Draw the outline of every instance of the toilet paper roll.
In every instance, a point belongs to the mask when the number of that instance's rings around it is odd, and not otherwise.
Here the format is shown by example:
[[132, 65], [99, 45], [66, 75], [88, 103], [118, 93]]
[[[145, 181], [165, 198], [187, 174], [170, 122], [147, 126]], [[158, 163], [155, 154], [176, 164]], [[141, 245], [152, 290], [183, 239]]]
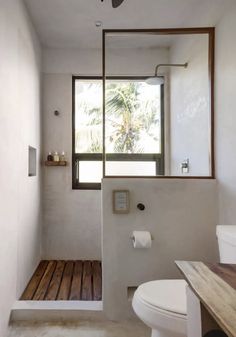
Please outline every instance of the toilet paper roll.
[[133, 244], [134, 248], [151, 248], [152, 244], [152, 238], [150, 232], [146, 231], [134, 231], [133, 234], [132, 238], [133, 240]]

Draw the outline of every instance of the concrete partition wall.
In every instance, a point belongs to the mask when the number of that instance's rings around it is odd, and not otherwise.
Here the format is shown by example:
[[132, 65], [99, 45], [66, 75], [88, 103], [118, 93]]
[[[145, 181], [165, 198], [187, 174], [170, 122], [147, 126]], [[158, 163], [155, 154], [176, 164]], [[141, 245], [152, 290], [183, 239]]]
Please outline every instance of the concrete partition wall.
[[[218, 261], [216, 234], [217, 214], [217, 184], [215, 180], [148, 179], [108, 179], [103, 180], [102, 198], [103, 212], [103, 296], [105, 314], [111, 319], [122, 319], [132, 316], [131, 305], [127, 298], [127, 287], [135, 287], [142, 283], [155, 279], [174, 278], [181, 277], [174, 263], [175, 260], [189, 260]], [[112, 191], [117, 189], [128, 189], [130, 193], [130, 213], [126, 215], [113, 214], [112, 207]], [[145, 230], [150, 231], [154, 239], [152, 249], [133, 249], [131, 238], [133, 230]], [[136, 205], [140, 202], [144, 203], [147, 208], [143, 212], [138, 210]]]
[[[40, 259], [41, 238], [40, 199], [40, 143], [41, 139], [40, 92], [41, 48], [36, 34], [21, 0], [1, 1], [0, 20], [0, 130], [1, 137], [0, 148], [1, 165], [0, 170], [0, 231], [1, 235], [0, 256], [0, 336], [5, 337], [12, 305], [19, 297]], [[29, 145], [37, 150], [37, 175], [33, 177], [28, 177], [28, 151]]]

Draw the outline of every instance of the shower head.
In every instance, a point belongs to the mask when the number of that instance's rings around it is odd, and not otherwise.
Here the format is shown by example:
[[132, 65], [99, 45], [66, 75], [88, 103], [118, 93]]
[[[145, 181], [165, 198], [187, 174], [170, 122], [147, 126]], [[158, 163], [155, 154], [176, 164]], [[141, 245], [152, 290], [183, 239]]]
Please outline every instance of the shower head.
[[149, 77], [146, 81], [147, 84], [152, 85], [160, 85], [164, 84], [164, 77], [160, 76], [152, 76], [154, 77]]
[[183, 64], [158, 64], [155, 69], [155, 75], [151, 77], [149, 77], [146, 81], [147, 84], [152, 85], [159, 85], [164, 84], [164, 77], [158, 75], [158, 71], [159, 67], [182, 67], [187, 68], [188, 64], [187, 62]]

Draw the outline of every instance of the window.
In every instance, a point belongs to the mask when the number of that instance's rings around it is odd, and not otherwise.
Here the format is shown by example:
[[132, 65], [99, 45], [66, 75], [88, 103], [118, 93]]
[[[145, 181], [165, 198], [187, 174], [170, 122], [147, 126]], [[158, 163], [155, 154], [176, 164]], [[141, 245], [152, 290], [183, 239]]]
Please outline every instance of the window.
[[[163, 86], [148, 86], [145, 82], [145, 78], [109, 78], [106, 85], [106, 107], [105, 138], [106, 158], [105, 167], [107, 176], [155, 176], [164, 174], [164, 115], [163, 102], [164, 90]], [[88, 78], [73, 77], [73, 189], [100, 189], [103, 172], [102, 151], [103, 153], [103, 129], [102, 106], [102, 78]]]

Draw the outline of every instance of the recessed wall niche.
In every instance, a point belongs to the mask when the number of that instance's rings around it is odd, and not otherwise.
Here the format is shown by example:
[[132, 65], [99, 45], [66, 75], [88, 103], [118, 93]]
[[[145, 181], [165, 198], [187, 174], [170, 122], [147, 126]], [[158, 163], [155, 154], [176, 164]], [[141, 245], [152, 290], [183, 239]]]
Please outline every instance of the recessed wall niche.
[[36, 158], [37, 150], [34, 148], [30, 146], [28, 148], [28, 176], [31, 177], [36, 176]]

